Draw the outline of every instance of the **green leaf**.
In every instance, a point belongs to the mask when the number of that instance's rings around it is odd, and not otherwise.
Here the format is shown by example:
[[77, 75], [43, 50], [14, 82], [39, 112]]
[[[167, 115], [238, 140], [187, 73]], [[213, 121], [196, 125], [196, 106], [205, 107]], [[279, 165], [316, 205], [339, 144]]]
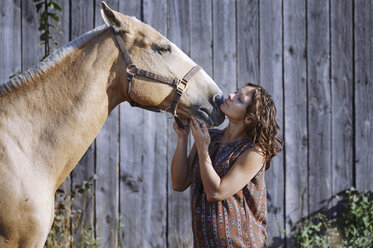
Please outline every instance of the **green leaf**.
[[40, 35], [40, 40], [45, 41], [48, 39], [48, 35], [45, 33], [44, 33]]
[[62, 33], [62, 30], [58, 27], [54, 25], [49, 25], [49, 28], [50, 26], [53, 30], [54, 29], [60, 33]]
[[56, 39], [51, 36], [50, 38], [52, 41], [54, 45], [58, 46], [60, 44]]
[[46, 22], [47, 20], [47, 12], [43, 11], [45, 12], [42, 12], [41, 17], [41, 22]]
[[58, 23], [59, 23], [59, 17], [54, 13], [49, 13], [49, 16]]
[[39, 12], [42, 7], [43, 7], [44, 3], [42, 2], [37, 4], [36, 5], [37, 12]]
[[93, 177], [92, 176], [90, 180], [97, 180], [98, 179], [98, 175], [96, 174], [94, 174]]
[[55, 2], [54, 1], [50, 1], [48, 5], [51, 9], [55, 9], [59, 11], [62, 11], [62, 8]]

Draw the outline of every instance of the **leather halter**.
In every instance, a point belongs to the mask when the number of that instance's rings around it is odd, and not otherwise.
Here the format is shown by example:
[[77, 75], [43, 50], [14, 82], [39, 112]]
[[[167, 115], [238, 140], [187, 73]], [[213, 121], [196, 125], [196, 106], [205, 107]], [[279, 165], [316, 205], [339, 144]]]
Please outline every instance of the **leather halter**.
[[[171, 78], [160, 75], [138, 68], [132, 61], [129, 53], [125, 45], [123, 38], [120, 33], [115, 31], [113, 27], [110, 27], [110, 29], [113, 33], [119, 47], [119, 49], [124, 57], [125, 62], [127, 66], [126, 70], [128, 83], [127, 88], [127, 94], [129, 103], [133, 107], [137, 107], [156, 112], [163, 112], [171, 108], [171, 112], [176, 122], [180, 128], [185, 128], [184, 124], [181, 122], [176, 113], [177, 107], [181, 96], [187, 87], [188, 81], [202, 68], [198, 65], [194, 66], [182, 79]], [[164, 109], [164, 110], [159, 107], [153, 106], [143, 106], [137, 103], [131, 99], [130, 94], [132, 82], [136, 76], [145, 77], [157, 82], [169, 85], [175, 87], [175, 93], [173, 102], [171, 107]]]

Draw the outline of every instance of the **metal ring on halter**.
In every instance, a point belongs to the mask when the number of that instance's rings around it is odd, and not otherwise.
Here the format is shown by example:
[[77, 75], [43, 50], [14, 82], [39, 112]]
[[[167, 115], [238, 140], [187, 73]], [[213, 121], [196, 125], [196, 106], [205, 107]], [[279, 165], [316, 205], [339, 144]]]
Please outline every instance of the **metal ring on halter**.
[[137, 69], [137, 66], [135, 64], [131, 64], [127, 66], [126, 70], [127, 74], [131, 77], [134, 77], [136, 75], [138, 67]]

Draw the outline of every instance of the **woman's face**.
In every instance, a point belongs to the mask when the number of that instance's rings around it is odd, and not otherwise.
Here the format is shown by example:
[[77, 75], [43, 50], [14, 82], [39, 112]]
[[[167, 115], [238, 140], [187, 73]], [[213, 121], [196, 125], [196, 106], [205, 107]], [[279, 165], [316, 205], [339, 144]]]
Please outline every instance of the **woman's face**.
[[255, 88], [250, 86], [245, 86], [239, 89], [234, 93], [229, 94], [227, 98], [224, 103], [220, 106], [221, 111], [231, 120], [233, 121], [234, 120], [241, 121], [245, 118], [246, 110], [253, 97], [253, 94], [255, 90]]

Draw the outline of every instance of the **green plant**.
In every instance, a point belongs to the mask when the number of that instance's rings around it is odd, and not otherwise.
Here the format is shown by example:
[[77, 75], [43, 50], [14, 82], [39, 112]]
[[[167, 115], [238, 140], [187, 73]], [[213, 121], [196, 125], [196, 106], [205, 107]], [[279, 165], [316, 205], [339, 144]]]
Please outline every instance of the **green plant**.
[[88, 246], [88, 247], [97, 248], [101, 247], [101, 242], [99, 238], [95, 239], [94, 234], [94, 230], [92, 226], [93, 225], [88, 225], [83, 231], [83, 241], [81, 245], [83, 247], [84, 247], [83, 244], [89, 245]]
[[119, 245], [123, 244], [122, 243], [122, 239], [120, 233], [121, 230], [124, 229], [125, 226], [123, 222], [122, 221], [123, 216], [120, 213], [118, 216], [118, 237]]
[[[46, 242], [48, 247], [67, 247], [74, 246], [74, 236], [77, 234], [72, 232], [72, 230], [79, 230], [80, 242], [79, 247], [84, 247], [85, 245], [96, 248], [101, 246], [100, 240], [95, 238], [93, 226], [85, 223], [84, 214], [87, 206], [93, 199], [91, 188], [94, 184], [94, 180], [98, 179], [96, 174], [87, 181], [83, 181], [82, 185], [77, 185], [74, 190], [70, 191], [67, 185], [71, 185], [68, 181], [61, 187], [56, 192], [54, 221]], [[83, 200], [82, 209], [73, 209], [73, 205], [74, 201], [77, 196], [81, 197]]]
[[325, 215], [319, 214], [306, 220], [303, 225], [301, 224], [299, 232], [296, 234], [297, 246], [303, 248], [324, 247], [322, 248], [331, 247], [362, 248], [373, 248], [373, 200], [371, 199], [372, 191], [363, 193], [358, 192], [354, 187], [346, 191], [348, 202], [342, 214], [332, 226], [330, 222]]
[[[41, 44], [40, 42], [39, 46], [44, 46], [44, 55], [43, 59], [49, 56], [51, 47], [50, 45], [50, 41], [58, 47], [59, 43], [51, 34], [51, 29], [53, 29], [60, 33], [62, 33], [61, 29], [57, 25], [60, 25], [60, 19], [57, 13], [62, 12], [62, 8], [53, 0], [33, 0], [35, 4], [38, 13], [41, 11], [39, 30], [42, 32], [40, 36]], [[52, 23], [52, 20], [58, 24], [56, 25]]]
[[[55, 205], [54, 220], [51, 229], [47, 238], [46, 244], [50, 247], [64, 247], [64, 244], [70, 244], [70, 227], [72, 211], [71, 212], [72, 207], [72, 203], [70, 198], [69, 190], [67, 186], [71, 183], [66, 183], [57, 190], [55, 197]], [[66, 181], [69, 182], [70, 178], [69, 176]]]
[[355, 247], [364, 248], [373, 247], [373, 200], [369, 199], [372, 193], [372, 192], [359, 193], [354, 187], [347, 191], [348, 199], [348, 204], [346, 209], [342, 215], [338, 220], [337, 223], [344, 236], [343, 241], [343, 245], [346, 247]]
[[302, 248], [315, 247], [329, 248], [330, 247], [328, 243], [327, 236], [323, 234], [325, 234], [325, 232], [330, 225], [329, 221], [325, 215], [319, 213], [316, 216], [312, 217], [305, 221], [299, 232], [297, 236], [297, 241], [298, 247]]

